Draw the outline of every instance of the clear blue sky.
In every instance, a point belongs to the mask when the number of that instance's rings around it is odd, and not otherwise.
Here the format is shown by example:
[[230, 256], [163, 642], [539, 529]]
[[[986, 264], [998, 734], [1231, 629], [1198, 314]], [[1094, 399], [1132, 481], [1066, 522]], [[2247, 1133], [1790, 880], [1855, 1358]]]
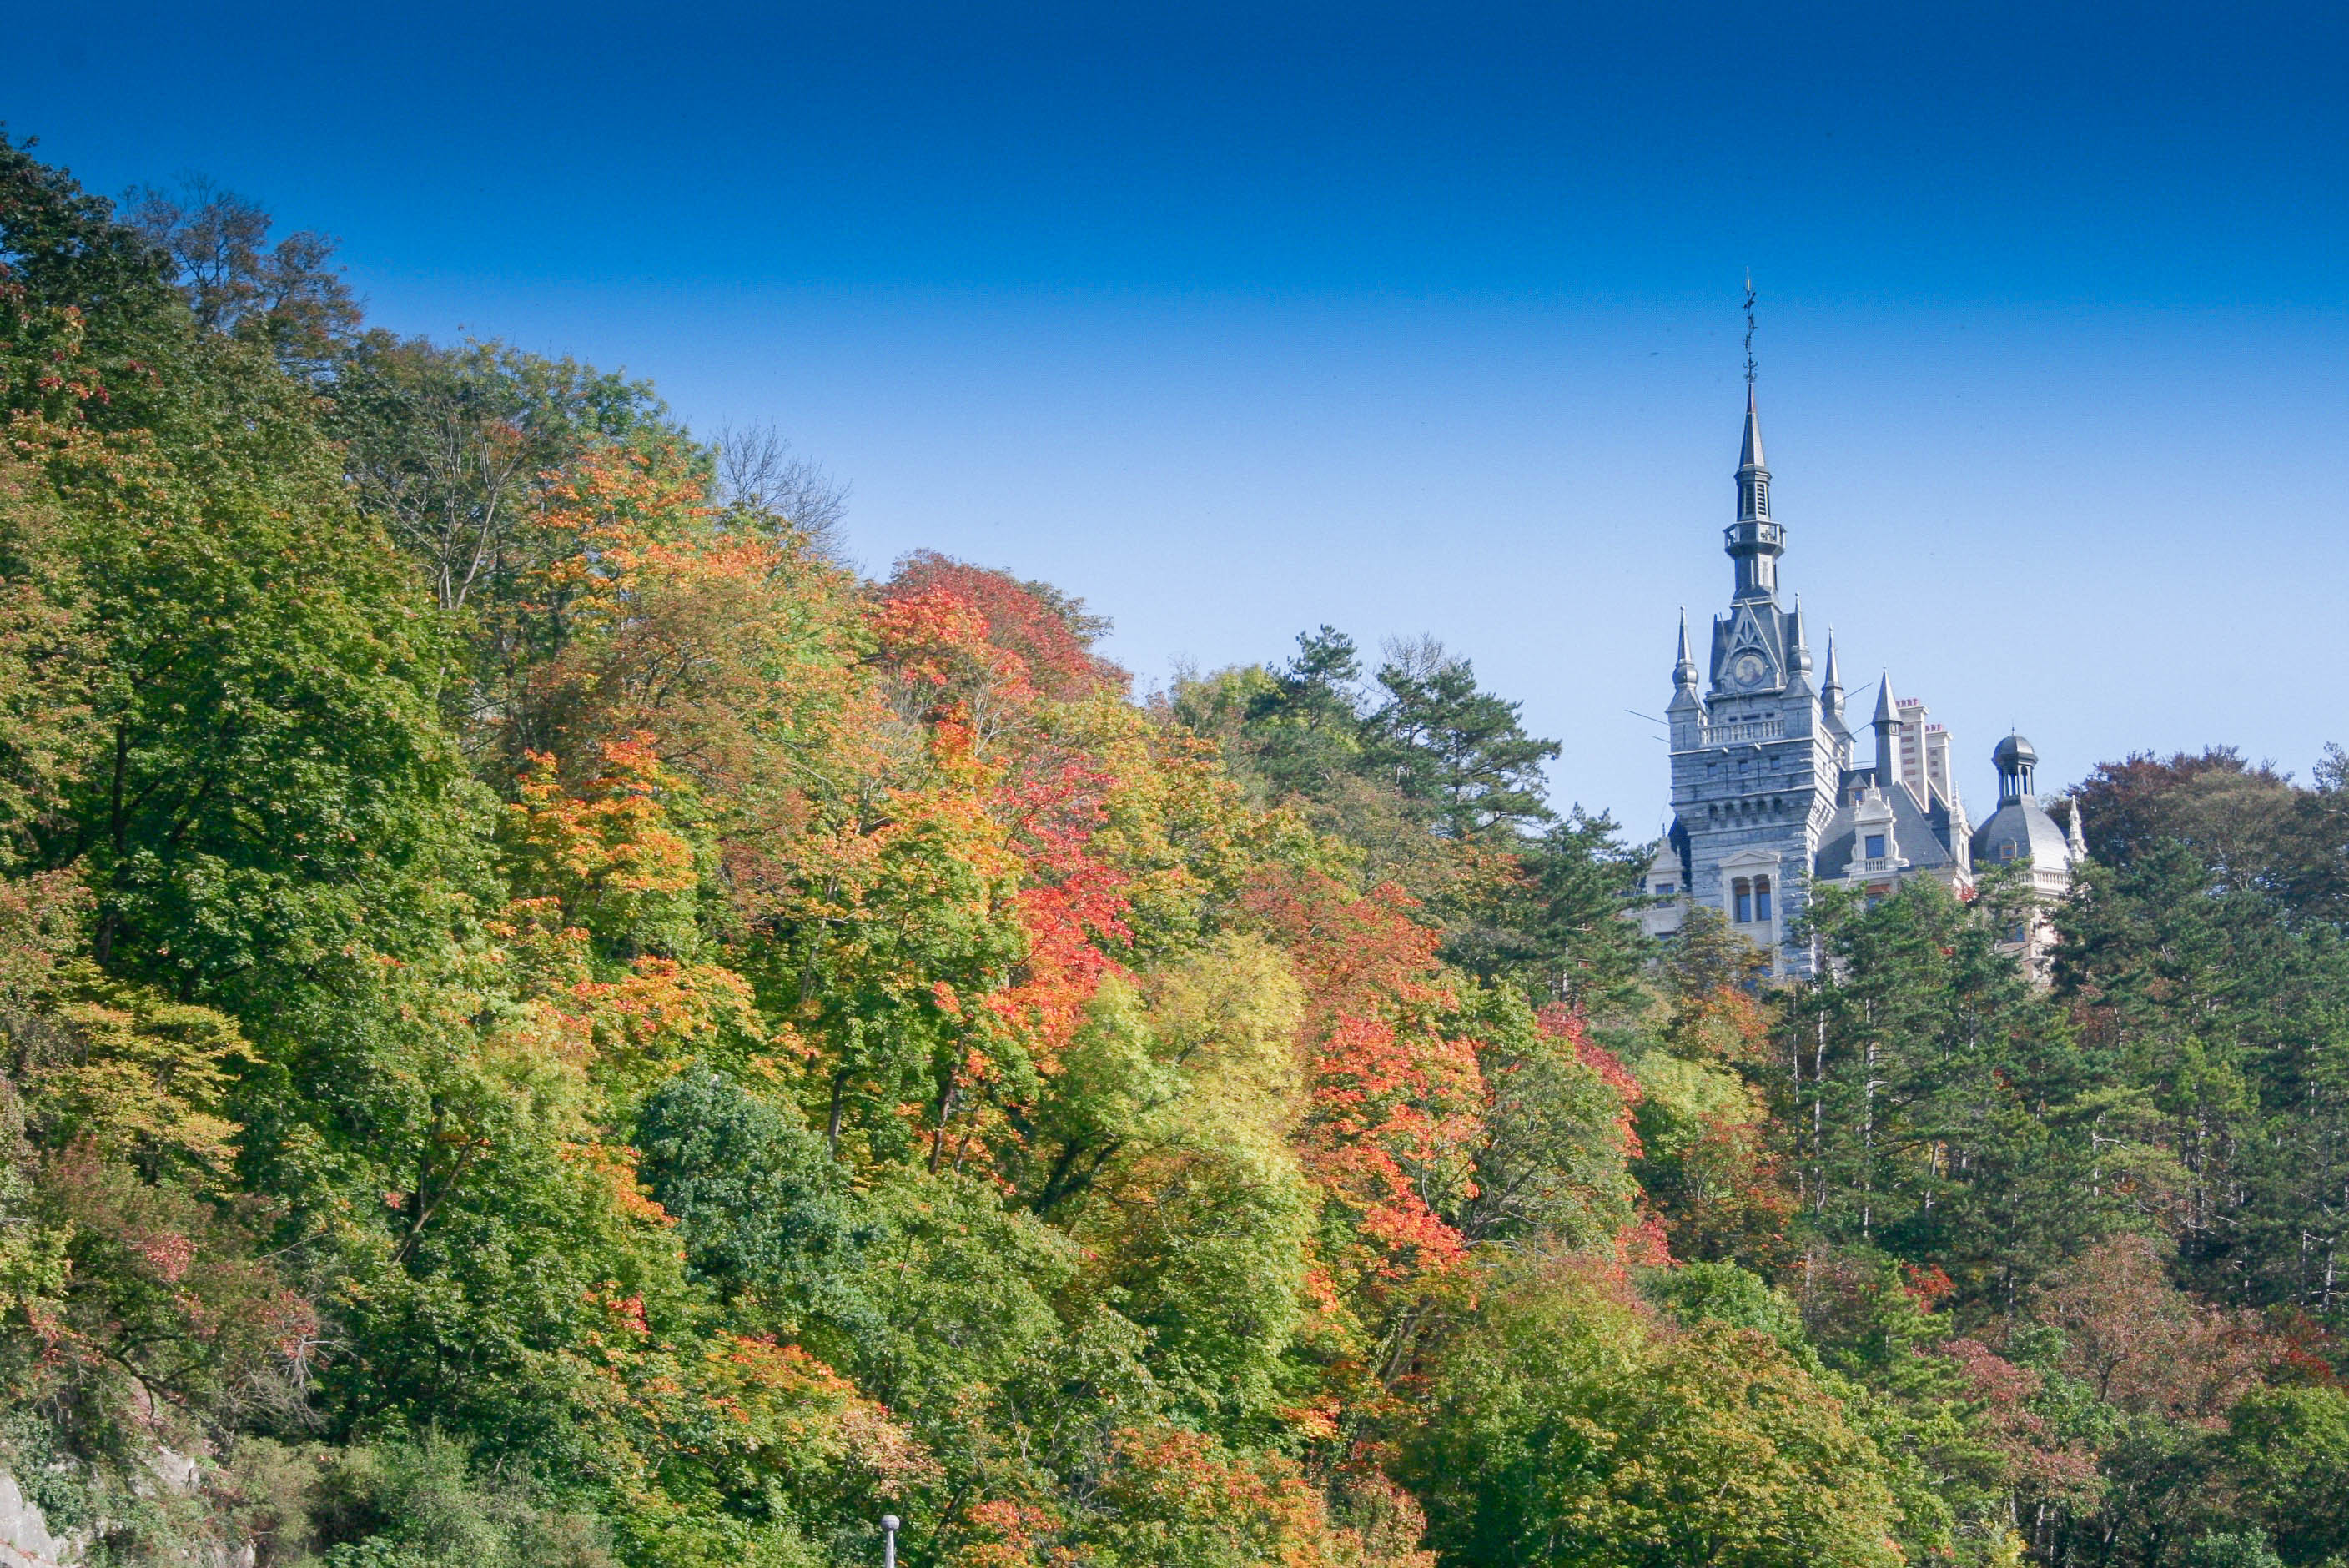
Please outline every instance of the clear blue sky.
[[852, 543], [872, 568], [923, 544], [1061, 583], [1117, 620], [1112, 652], [1141, 675], [1279, 655], [1300, 627], [1441, 635], [1565, 747], [1556, 792], [1657, 830], [1664, 751], [1645, 722], [1667, 697], [1674, 610], [1721, 607], [1740, 407], [1737, 281], [1749, 264], [1763, 292], [1762, 400], [1791, 588], [1838, 634], [1855, 687], [1883, 667], [1955, 730], [1970, 799], [1990, 796], [1989, 747], [2013, 722], [2038, 743], [2051, 786], [2125, 751], [2230, 742], [2302, 774], [2325, 740], [2349, 739], [2349, 11], [2336, 5], [1616, 6], [16, 6], [0, 57], [0, 115], [102, 192], [194, 170], [340, 240], [376, 321], [435, 335], [492, 335], [649, 375], [694, 422], [770, 418], [853, 486]]

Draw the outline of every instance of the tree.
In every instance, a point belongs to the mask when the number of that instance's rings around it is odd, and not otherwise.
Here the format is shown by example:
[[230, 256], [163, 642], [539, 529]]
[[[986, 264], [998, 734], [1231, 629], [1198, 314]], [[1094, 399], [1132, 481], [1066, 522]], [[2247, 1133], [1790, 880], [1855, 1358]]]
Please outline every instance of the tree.
[[2349, 1396], [2337, 1387], [2317, 1385], [2261, 1389], [2251, 1392], [2229, 1414], [2227, 1449], [2229, 1462], [2249, 1512], [2268, 1531], [2282, 1561], [2296, 1567], [2338, 1560], [2349, 1548], [2349, 1501], [2344, 1498], [2339, 1478], [2349, 1471]]
[[1619, 1282], [1588, 1264], [1560, 1264], [1495, 1294], [1438, 1367], [1423, 1428], [1410, 1439], [1406, 1467], [1429, 1505], [1430, 1538], [1444, 1562], [1604, 1565], [1896, 1563], [1895, 1508], [1873, 1446], [1849, 1421], [1839, 1399], [1769, 1334], [1704, 1319], [1686, 1330], [1653, 1319]]
[[740, 425], [721, 424], [709, 438], [715, 459], [712, 498], [736, 522], [770, 531], [787, 531], [834, 565], [848, 566], [843, 529], [849, 492], [846, 485], [833, 480], [819, 464], [792, 453], [791, 441], [770, 421]]
[[266, 344], [287, 368], [322, 377], [360, 325], [361, 310], [337, 269], [328, 267], [336, 242], [318, 232], [302, 231], [268, 244], [274, 220], [256, 201], [222, 190], [205, 176], [186, 176], [176, 193], [144, 185], [125, 194], [127, 222], [171, 261], [198, 325], [206, 330], [247, 336]]
[[1392, 645], [1376, 678], [1385, 696], [1365, 720], [1365, 762], [1409, 799], [1429, 813], [1439, 833], [1468, 841], [1495, 833], [1513, 834], [1553, 818], [1543, 799], [1542, 764], [1559, 756], [1559, 743], [1527, 736], [1519, 723], [1520, 706], [1478, 688], [1471, 665], [1429, 637]]
[[492, 340], [451, 348], [372, 330], [351, 344], [334, 368], [327, 428], [344, 444], [357, 500], [422, 568], [443, 611], [485, 613], [507, 607], [556, 540], [531, 526], [550, 486], [606, 444], [644, 455], [684, 444], [684, 437], [647, 384], [561, 358], [537, 356]]
[[2140, 1142], [2140, 1101], [2111, 1097], [2061, 1014], [2001, 945], [2024, 894], [2013, 879], [1987, 874], [1973, 903], [1962, 903], [1934, 884], [1913, 881], [1873, 908], [1837, 890], [1819, 890], [1811, 913], [1834, 970], [1791, 998], [1778, 1029], [1776, 1065], [1764, 1084], [1776, 1096], [1787, 1162], [1798, 1173], [1812, 1229], [1840, 1245], [1882, 1245], [1898, 1256], [1946, 1270], [1969, 1303], [2013, 1303], [2030, 1280], [2123, 1222], [2139, 1182], [2165, 1168]]

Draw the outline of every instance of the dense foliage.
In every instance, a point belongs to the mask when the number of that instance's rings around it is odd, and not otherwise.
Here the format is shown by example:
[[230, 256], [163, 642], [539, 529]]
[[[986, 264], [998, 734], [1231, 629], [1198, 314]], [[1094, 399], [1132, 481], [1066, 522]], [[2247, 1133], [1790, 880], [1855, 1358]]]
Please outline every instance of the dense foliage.
[[98, 1563], [180, 1560], [203, 1539], [251, 1542], [261, 1564], [805, 1564], [874, 1562], [885, 1511], [915, 1568], [1985, 1563], [2318, 1564], [2349, 1558], [2339, 1244], [2349, 1167], [2349, 797], [2338, 752], [2310, 790], [2222, 753], [2107, 766], [2076, 793], [2100, 864], [2070, 906], [2052, 989], [2001, 951], [2015, 888], [1817, 906], [1833, 981], [1764, 995], [1742, 944], [1702, 921], [1661, 954], [1619, 916], [1644, 848], [1544, 795], [1551, 744], [1435, 644], [1392, 644], [1379, 665], [1325, 626], [1285, 663], [1189, 676], [1144, 703], [1095, 646], [1106, 624], [1052, 587], [926, 552], [869, 582], [840, 560], [841, 491], [759, 432], [699, 440], [640, 383], [485, 341], [449, 346], [367, 329], [323, 241], [207, 187], [108, 203], [0, 141], [0, 1461]]

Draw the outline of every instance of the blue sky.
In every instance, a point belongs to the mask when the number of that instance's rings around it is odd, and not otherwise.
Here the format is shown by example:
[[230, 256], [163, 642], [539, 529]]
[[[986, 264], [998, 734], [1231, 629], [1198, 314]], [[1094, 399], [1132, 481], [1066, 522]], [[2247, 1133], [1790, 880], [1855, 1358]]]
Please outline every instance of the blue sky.
[[437, 335], [492, 335], [647, 375], [695, 422], [770, 418], [853, 486], [852, 543], [871, 568], [924, 544], [1061, 583], [1117, 620], [1112, 652], [1142, 676], [1280, 655], [1300, 627], [1441, 635], [1565, 747], [1555, 790], [1655, 831], [1665, 783], [1651, 715], [1667, 696], [1673, 612], [1719, 609], [1740, 404], [1738, 280], [1750, 265], [1764, 294], [1760, 383], [1790, 589], [1838, 634], [1855, 686], [1882, 667], [1955, 730], [1970, 799], [1990, 795], [1989, 747], [2013, 723], [2038, 743], [2050, 785], [2125, 752], [2229, 742], [2303, 774], [2324, 741], [2349, 738], [2349, 14], [2337, 7], [2044, 5], [1973, 6], [562, 6], [18, 8], [0, 63], [0, 116], [102, 192], [194, 170], [331, 233], [378, 322]]

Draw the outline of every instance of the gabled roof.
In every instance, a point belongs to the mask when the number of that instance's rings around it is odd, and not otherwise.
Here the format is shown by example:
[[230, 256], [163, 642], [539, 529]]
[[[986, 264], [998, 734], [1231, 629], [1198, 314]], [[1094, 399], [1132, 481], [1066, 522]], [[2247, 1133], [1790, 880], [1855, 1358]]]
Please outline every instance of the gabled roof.
[[[1892, 810], [1894, 841], [1909, 870], [1937, 870], [1957, 864], [1950, 810], [1939, 800], [1930, 809], [1920, 807], [1906, 786], [1896, 784], [1882, 792]], [[1844, 877], [1857, 854], [1856, 806], [1841, 805], [1822, 832], [1813, 873], [1826, 881]], [[1846, 774], [1842, 794], [1850, 797], [1854, 783], [1874, 777], [1868, 769]]]

